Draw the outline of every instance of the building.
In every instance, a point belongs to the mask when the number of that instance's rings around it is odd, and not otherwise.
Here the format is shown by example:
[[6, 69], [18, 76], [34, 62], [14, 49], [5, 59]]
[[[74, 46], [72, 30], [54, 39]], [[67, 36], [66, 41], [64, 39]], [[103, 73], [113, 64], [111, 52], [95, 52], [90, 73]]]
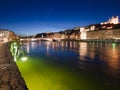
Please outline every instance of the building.
[[0, 29], [0, 42], [8, 42], [13, 40], [17, 38], [17, 35], [13, 32], [9, 30], [4, 29]]
[[117, 15], [116, 17], [112, 16], [113, 17], [106, 22], [102, 22], [101, 25], [106, 24], [118, 24], [119, 23], [119, 19]]

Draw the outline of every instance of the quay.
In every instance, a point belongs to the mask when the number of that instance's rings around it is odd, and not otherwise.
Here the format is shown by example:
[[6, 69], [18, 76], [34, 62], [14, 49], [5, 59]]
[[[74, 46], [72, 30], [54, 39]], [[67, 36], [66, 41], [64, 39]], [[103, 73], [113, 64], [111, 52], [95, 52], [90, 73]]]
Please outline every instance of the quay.
[[78, 41], [85, 42], [90, 42], [93, 43], [91, 42], [96, 43], [120, 43], [120, 39], [89, 39], [91, 40], [87, 39], [89, 40], [80, 40]]
[[20, 72], [15, 62], [9, 49], [9, 45], [7, 43], [1, 42], [0, 43], [0, 90], [28, 90], [28, 89], [23, 78], [22, 77]]

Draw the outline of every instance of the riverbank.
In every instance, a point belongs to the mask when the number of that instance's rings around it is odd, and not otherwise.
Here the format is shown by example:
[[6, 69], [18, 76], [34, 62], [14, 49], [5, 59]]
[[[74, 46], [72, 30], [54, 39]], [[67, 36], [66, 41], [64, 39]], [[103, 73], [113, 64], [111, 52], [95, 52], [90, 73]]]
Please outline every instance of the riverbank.
[[28, 90], [28, 89], [23, 78], [22, 78], [19, 70], [15, 62], [14, 61], [14, 60], [9, 50], [8, 44], [6, 43], [4, 43], [0, 42], [0, 90]]
[[69, 39], [63, 39], [60, 41], [72, 41], [85, 42], [89, 42], [102, 43], [120, 43], [120, 39], [85, 39], [81, 40]]

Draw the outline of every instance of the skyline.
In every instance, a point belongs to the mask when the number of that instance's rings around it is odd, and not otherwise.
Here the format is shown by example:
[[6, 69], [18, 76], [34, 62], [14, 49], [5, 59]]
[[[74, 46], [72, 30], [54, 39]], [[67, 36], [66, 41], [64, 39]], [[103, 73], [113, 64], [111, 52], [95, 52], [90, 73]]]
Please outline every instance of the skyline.
[[52, 0], [0, 0], [0, 13], [1, 11], [0, 18], [0, 28], [8, 29], [13, 31], [18, 34], [30, 34], [30, 35], [43, 32], [54, 32], [61, 31], [66, 29], [70, 29], [79, 26], [85, 26], [87, 25], [100, 23], [106, 21], [113, 16], [119, 16], [120, 18], [120, 14], [119, 5], [120, 1], [118, 0], [99, 0], [101, 1], [95, 0], [83, 0], [85, 1], [77, 0], [56, 0], [58, 1]]

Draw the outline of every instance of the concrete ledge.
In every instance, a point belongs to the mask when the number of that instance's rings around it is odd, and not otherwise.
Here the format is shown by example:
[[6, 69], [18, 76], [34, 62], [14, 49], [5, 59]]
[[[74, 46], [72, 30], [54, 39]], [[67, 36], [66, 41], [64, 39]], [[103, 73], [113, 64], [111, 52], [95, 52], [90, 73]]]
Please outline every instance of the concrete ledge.
[[8, 43], [0, 43], [0, 90], [28, 90], [28, 89], [23, 78], [22, 78], [19, 70], [15, 62], [14, 61], [12, 56], [9, 50], [9, 48], [7, 44]]

